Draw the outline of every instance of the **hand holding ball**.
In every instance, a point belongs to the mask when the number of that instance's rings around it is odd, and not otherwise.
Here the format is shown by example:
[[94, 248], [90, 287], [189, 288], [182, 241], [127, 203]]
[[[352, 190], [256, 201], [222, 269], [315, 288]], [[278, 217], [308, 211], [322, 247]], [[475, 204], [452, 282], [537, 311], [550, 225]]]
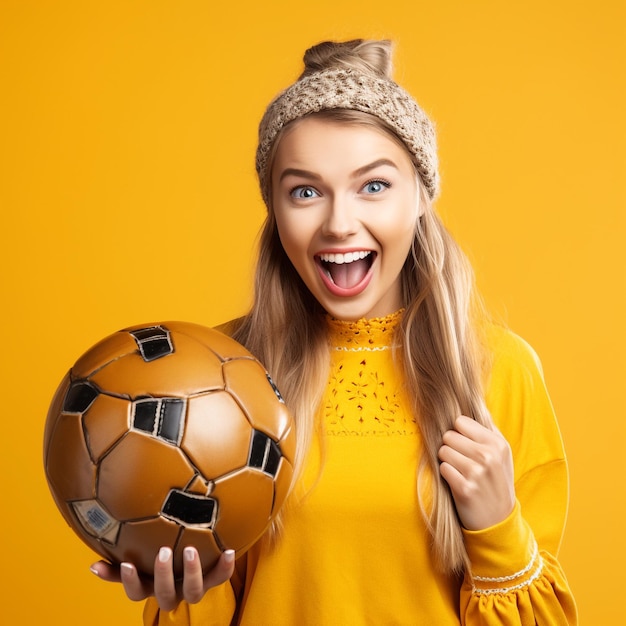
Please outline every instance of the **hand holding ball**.
[[181, 321], [128, 328], [109, 336], [87, 351], [73, 366], [59, 386], [48, 413], [44, 437], [44, 466], [50, 489], [61, 513], [80, 538], [100, 555], [115, 562], [133, 562], [139, 571], [150, 575], [160, 546], [173, 547], [175, 575], [182, 575], [182, 550], [191, 544], [198, 549], [205, 572], [212, 568], [224, 549], [233, 549], [239, 557], [264, 534], [287, 496], [293, 475], [295, 436], [293, 420], [273, 382], [261, 364], [242, 345], [215, 330]]

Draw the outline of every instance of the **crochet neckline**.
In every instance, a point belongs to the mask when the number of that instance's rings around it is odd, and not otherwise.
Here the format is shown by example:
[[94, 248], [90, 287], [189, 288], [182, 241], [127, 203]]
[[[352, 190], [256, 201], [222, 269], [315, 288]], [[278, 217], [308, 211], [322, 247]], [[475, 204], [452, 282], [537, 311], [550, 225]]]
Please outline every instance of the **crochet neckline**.
[[402, 309], [383, 317], [377, 317], [368, 319], [364, 318], [354, 321], [341, 320], [327, 316], [331, 346], [337, 349], [370, 349], [374, 347], [391, 346], [395, 329], [399, 326], [404, 310]]

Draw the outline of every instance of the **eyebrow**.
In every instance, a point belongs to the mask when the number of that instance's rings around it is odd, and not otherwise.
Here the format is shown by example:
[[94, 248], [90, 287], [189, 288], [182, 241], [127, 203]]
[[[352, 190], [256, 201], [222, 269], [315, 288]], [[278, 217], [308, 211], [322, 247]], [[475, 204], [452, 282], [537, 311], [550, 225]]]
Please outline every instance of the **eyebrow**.
[[294, 176], [307, 179], [314, 180], [319, 180], [322, 178], [320, 176], [310, 171], [301, 169], [293, 168], [286, 168], [280, 175], [279, 181], [281, 181], [288, 176]]
[[[397, 165], [391, 160], [386, 158], [382, 158], [365, 165], [354, 171], [351, 175], [352, 178], [357, 178], [367, 173], [372, 170], [382, 166], [389, 166], [398, 169]], [[280, 175], [279, 181], [281, 181], [288, 176], [294, 176], [312, 180], [321, 180], [322, 177], [315, 173], [307, 170], [294, 168], [286, 168]]]
[[382, 166], [389, 166], [398, 169], [397, 165], [391, 160], [386, 158], [381, 158], [356, 170], [352, 175], [353, 179], [359, 177], [367, 173], [372, 170]]

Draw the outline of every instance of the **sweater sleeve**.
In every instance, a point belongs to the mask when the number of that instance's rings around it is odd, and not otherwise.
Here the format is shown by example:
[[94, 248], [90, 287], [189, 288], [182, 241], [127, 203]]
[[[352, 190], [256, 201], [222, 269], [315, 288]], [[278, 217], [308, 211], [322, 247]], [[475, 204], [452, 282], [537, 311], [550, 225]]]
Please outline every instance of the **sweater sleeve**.
[[564, 529], [568, 498], [568, 479], [566, 462], [559, 430], [546, 388], [540, 363], [534, 351], [521, 338], [501, 329], [494, 329], [490, 338], [494, 351], [494, 359], [487, 395], [487, 403], [495, 423], [511, 445], [515, 467], [516, 506], [508, 518], [488, 529], [477, 531], [463, 531], [471, 566], [461, 588], [461, 623], [468, 626], [508, 625], [513, 626], [569, 626], [577, 624], [576, 606], [563, 571], [556, 558]]

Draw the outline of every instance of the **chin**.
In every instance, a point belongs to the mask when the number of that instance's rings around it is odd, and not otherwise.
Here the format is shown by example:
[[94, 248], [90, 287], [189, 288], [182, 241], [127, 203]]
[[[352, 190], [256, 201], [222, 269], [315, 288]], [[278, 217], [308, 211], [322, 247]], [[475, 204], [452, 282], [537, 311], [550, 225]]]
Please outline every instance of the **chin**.
[[346, 303], [342, 305], [335, 305], [327, 306], [322, 302], [323, 309], [332, 317], [343, 321], [356, 321], [362, 319], [369, 319], [383, 317], [396, 311], [401, 307], [387, 309], [382, 307], [363, 305], [360, 306], [353, 303]]

